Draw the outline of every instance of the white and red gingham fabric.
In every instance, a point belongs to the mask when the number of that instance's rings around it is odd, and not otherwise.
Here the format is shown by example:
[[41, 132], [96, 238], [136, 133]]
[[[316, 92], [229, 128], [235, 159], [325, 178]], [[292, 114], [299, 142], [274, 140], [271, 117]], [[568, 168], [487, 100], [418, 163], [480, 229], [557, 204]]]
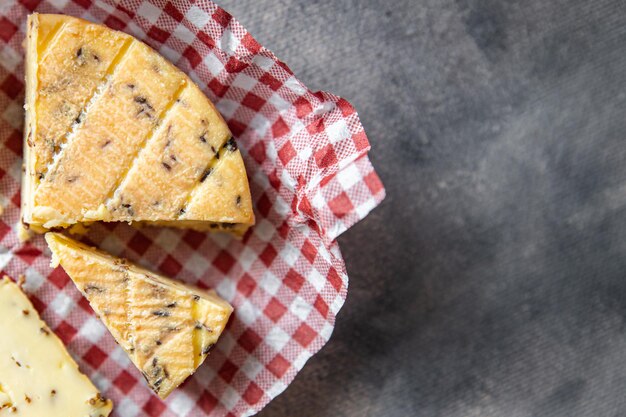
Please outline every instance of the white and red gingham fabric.
[[[83, 371], [115, 402], [114, 416], [240, 416], [254, 414], [285, 389], [308, 359], [330, 339], [336, 315], [345, 301], [348, 282], [345, 267], [335, 238], [380, 203], [385, 190], [366, 156], [370, 146], [356, 112], [348, 102], [329, 93], [309, 91], [282, 62], [260, 44], [225, 11], [209, 1], [123, 0], [2, 0], [0, 4], [0, 203], [5, 210], [0, 220], [0, 268], [10, 276], [26, 275], [25, 289], [43, 317], [67, 345]], [[74, 15], [129, 33], [142, 39], [191, 76], [217, 105], [239, 142], [249, 175], [257, 223], [241, 240], [191, 231], [152, 228], [136, 229], [124, 224], [96, 224], [82, 240], [186, 282], [214, 288], [235, 307], [235, 313], [221, 339], [204, 365], [164, 402], [155, 396], [61, 269], [49, 268], [49, 253], [41, 236], [25, 244], [19, 242], [15, 231], [19, 218], [24, 82], [23, 44], [26, 16], [33, 11]]]

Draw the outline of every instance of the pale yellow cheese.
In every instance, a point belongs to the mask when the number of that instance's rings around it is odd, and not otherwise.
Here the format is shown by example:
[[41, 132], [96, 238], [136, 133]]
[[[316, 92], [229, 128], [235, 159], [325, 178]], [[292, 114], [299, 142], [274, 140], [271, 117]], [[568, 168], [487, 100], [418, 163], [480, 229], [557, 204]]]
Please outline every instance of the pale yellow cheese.
[[183, 74], [142, 43], [134, 42], [119, 64], [113, 76], [93, 103], [85, 111], [84, 119], [68, 137], [68, 141], [40, 184], [35, 196], [36, 206], [52, 207], [77, 223], [85, 211], [94, 210], [109, 197], [111, 191], [116, 187], [118, 179], [124, 176], [128, 167], [134, 162], [135, 153], [141, 148], [159, 121], [160, 114], [167, 110], [177, 93], [186, 83]]
[[184, 212], [180, 214], [179, 219], [192, 221], [201, 216], [216, 217], [221, 216], [221, 221], [225, 223], [239, 223], [248, 224], [254, 220], [250, 194], [247, 190], [248, 186], [244, 167], [237, 153], [230, 151], [227, 143], [221, 158], [216, 163], [211, 174], [191, 192]]
[[[198, 87], [183, 73], [146, 45], [125, 34], [69, 16], [33, 14], [29, 17], [26, 62], [26, 86], [25, 173], [23, 181], [22, 218], [35, 231], [97, 221], [147, 222], [153, 224], [168, 224], [185, 220], [175, 227], [243, 232], [255, 222], [247, 177], [241, 155], [223, 118]], [[223, 155], [229, 163], [219, 162]]]
[[197, 369], [206, 357], [224, 329], [233, 308], [213, 291], [207, 291], [177, 282], [82, 244], [58, 233], [46, 233], [46, 239], [53, 254], [53, 265], [60, 264], [90, 303], [116, 340], [126, 351], [133, 362], [143, 374], [151, 388], [163, 399]]
[[[116, 192], [114, 198], [107, 202], [107, 208], [116, 220], [128, 221], [138, 217], [147, 220], [168, 218], [175, 219], [185, 204], [187, 196], [196, 185], [211, 161], [215, 158], [215, 154], [230, 137], [230, 132], [210, 103], [204, 96], [197, 86], [192, 84], [183, 90], [180, 97], [155, 133], [155, 137], [138, 156], [137, 160]], [[171, 188], [180, 191], [165, 196], [162, 191]], [[120, 205], [124, 203], [131, 204], [132, 215]]]
[[36, 155], [35, 170], [38, 175], [44, 176], [53, 156], [64, 142], [66, 134], [81, 117], [81, 112], [95, 92], [97, 87], [104, 81], [116, 57], [122, 50], [126, 42], [130, 42], [131, 38], [121, 33], [110, 31], [98, 25], [90, 24], [85, 25], [78, 19], [67, 20], [53, 19], [58, 21], [39, 43], [39, 56], [37, 98], [35, 105], [37, 117], [37, 140], [32, 141]]
[[6, 276], [0, 280], [0, 370], [0, 416], [33, 417], [105, 417], [110, 414], [113, 402], [102, 397], [88, 378], [79, 371], [78, 367], [61, 342], [39, 317], [37, 312], [20, 288]]

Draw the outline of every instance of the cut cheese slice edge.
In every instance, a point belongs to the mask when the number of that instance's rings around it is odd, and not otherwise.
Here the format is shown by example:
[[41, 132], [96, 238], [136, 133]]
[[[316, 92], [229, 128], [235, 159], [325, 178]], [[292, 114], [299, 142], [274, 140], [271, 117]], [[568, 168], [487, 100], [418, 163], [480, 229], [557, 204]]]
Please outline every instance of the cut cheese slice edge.
[[39, 317], [38, 313], [18, 285], [11, 281], [8, 277], [0, 278], [0, 332], [2, 336], [0, 344], [0, 415], [28, 417], [108, 416], [112, 409], [112, 402], [102, 397], [90, 380], [79, 371], [78, 367], [58, 338]]
[[203, 230], [219, 230], [242, 234], [254, 221], [249, 185], [241, 154], [225, 122], [214, 106], [191, 79], [146, 45], [126, 34], [76, 18], [60, 15], [34, 14], [28, 17], [26, 68], [26, 124], [24, 136], [25, 169], [22, 192], [22, 221], [36, 231], [98, 221], [119, 221], [166, 225]]
[[53, 255], [52, 266], [61, 265], [85, 297], [121, 347], [125, 350], [136, 367], [141, 371], [149, 385], [160, 397], [164, 398], [194, 372], [204, 360], [224, 329], [233, 308], [213, 291], [207, 291], [169, 279], [85, 245], [63, 235], [50, 232], [45, 236]]

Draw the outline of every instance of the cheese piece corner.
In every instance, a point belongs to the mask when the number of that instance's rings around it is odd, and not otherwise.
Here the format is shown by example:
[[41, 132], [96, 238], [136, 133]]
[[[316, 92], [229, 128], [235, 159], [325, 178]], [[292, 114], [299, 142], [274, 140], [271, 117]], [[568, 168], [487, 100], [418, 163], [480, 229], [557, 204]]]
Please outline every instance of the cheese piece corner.
[[0, 278], [0, 331], [2, 335], [0, 343], [0, 415], [23, 417], [66, 417], [70, 416], [85, 417], [105, 417], [109, 415], [113, 405], [111, 401], [103, 397], [87, 377], [79, 371], [78, 366], [70, 356], [60, 340], [39, 317], [38, 313], [18, 285], [6, 277]]
[[231, 306], [212, 291], [207, 291], [169, 279], [128, 262], [87, 246], [61, 234], [49, 232], [45, 236], [52, 253], [102, 320], [118, 343], [127, 353], [134, 364], [142, 373], [151, 389], [161, 398], [165, 398], [201, 365], [223, 331], [233, 310]]

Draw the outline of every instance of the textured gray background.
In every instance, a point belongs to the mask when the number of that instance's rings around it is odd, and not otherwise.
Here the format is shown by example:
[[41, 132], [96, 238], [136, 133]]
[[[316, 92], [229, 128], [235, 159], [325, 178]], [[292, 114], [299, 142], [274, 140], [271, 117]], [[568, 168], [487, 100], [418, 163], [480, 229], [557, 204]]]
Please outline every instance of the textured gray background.
[[308, 363], [291, 386], [259, 415], [264, 416], [626, 416], [626, 85], [626, 4], [619, 0], [505, 0], [415, 0], [387, 1], [224, 0], [220, 1], [264, 44], [276, 52], [310, 88], [329, 90], [350, 100], [358, 110], [373, 147], [370, 156], [387, 187], [388, 197], [381, 207], [339, 239], [350, 275], [350, 292], [330, 343]]

